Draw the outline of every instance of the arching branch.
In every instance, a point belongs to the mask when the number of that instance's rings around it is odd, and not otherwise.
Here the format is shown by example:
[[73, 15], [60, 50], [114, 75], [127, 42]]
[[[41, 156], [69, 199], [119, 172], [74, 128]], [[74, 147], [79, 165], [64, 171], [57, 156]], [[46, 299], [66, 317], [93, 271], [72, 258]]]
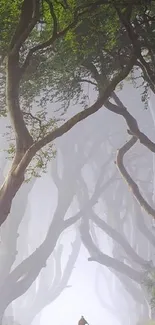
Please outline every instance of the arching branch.
[[128, 185], [134, 196], [142, 208], [149, 214], [154, 218], [155, 218], [155, 209], [152, 208], [146, 200], [145, 200], [140, 192], [138, 185], [134, 182], [132, 178], [129, 174], [124, 166], [123, 159], [126, 153], [134, 146], [137, 141], [137, 139], [134, 135], [126, 144], [122, 146], [122, 148], [118, 150], [116, 161], [116, 164], [120, 172]]
[[135, 118], [130, 114], [125, 106], [121, 103], [119, 99], [115, 93], [113, 93], [112, 96], [115, 101], [116, 103], [117, 101], [117, 105], [114, 104], [109, 101], [109, 100], [105, 102], [104, 106], [109, 110], [117, 114], [122, 116], [125, 120], [129, 128], [128, 133], [135, 136], [140, 142], [141, 143], [151, 151], [155, 153], [155, 143], [151, 140], [142, 132], [140, 130], [138, 126], [138, 124]]
[[82, 241], [84, 245], [90, 254], [91, 257], [87, 260], [92, 261], [94, 261], [106, 266], [111, 269], [111, 268], [128, 276], [133, 280], [137, 282], [137, 283], [141, 283], [141, 282], [143, 278], [144, 274], [143, 272], [139, 272], [133, 269], [129, 266], [120, 261], [109, 256], [101, 252], [97, 246], [94, 243], [89, 232], [89, 225], [85, 217], [83, 220], [80, 227], [80, 232]]
[[106, 223], [103, 219], [99, 218], [97, 214], [96, 213], [92, 211], [91, 216], [92, 221], [100, 228], [118, 243], [120, 244], [120, 245], [123, 249], [126, 252], [127, 256], [131, 256], [134, 261], [139, 264], [143, 267], [146, 268], [149, 266], [150, 266], [149, 261], [144, 260], [144, 259], [137, 254], [126, 239], [125, 239], [123, 235], [113, 228]]

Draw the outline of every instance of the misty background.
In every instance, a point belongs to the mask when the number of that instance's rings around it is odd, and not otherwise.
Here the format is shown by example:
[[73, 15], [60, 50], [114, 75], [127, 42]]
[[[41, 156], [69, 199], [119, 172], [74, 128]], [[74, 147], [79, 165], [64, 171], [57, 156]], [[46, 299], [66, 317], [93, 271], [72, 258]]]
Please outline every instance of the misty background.
[[[147, 320], [150, 314], [149, 306], [146, 292], [141, 284], [141, 277], [146, 272], [148, 260], [155, 264], [155, 226], [151, 217], [144, 212], [134, 198], [127, 185], [117, 169], [115, 162], [117, 150], [129, 139], [125, 122], [121, 117], [103, 108], [97, 113], [76, 125], [72, 130], [55, 141], [56, 156], [48, 164], [47, 172], [42, 174], [40, 178], [33, 178], [23, 185], [15, 197], [10, 215], [1, 228], [0, 237], [0, 282], [4, 284], [1, 299], [5, 298], [5, 292], [10, 290], [16, 291], [17, 298], [8, 306], [3, 316], [3, 324], [11, 325], [13, 320], [16, 324], [26, 325], [31, 324], [37, 325], [41, 324], [70, 325], [77, 324], [82, 314], [90, 325], [99, 325], [105, 323], [110, 325], [133, 324]], [[155, 162], [152, 153], [143, 146], [138, 143], [127, 154], [125, 165], [132, 176], [139, 186], [143, 195], [153, 207], [154, 203]], [[154, 96], [150, 93], [149, 106], [146, 111], [141, 100], [142, 88], [135, 89], [130, 81], [124, 83], [123, 90], [119, 90], [117, 94], [123, 103], [138, 121], [140, 129], [154, 142], [155, 138], [154, 131], [155, 117], [153, 112]], [[0, 118], [1, 131], [0, 176], [2, 182], [10, 164], [5, 151], [8, 145], [3, 135], [6, 131], [6, 126], [8, 122], [5, 118]], [[52, 220], [66, 219], [77, 216], [77, 222], [66, 229], [59, 235], [59, 222], [53, 227]], [[98, 250], [97, 261], [88, 261], [88, 258], [96, 256], [97, 252], [93, 250], [89, 236], [84, 227], [90, 222], [90, 234]], [[66, 120], [74, 113], [82, 109], [77, 106], [68, 110], [65, 116]], [[90, 103], [94, 102], [95, 94], [91, 87], [88, 90]], [[27, 289], [26, 293], [22, 294], [21, 286]], [[98, 217], [104, 222], [99, 226]], [[22, 284], [18, 287], [20, 280]]]

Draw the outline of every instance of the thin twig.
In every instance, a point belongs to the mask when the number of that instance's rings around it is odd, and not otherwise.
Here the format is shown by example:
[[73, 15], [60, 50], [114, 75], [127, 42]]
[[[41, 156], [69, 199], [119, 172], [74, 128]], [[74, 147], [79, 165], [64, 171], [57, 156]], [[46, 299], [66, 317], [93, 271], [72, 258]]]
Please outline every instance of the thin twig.
[[35, 117], [32, 113], [28, 112], [23, 112], [23, 115], [29, 116], [34, 120], [36, 120], [39, 124], [40, 130], [42, 127], [42, 122], [39, 118]]

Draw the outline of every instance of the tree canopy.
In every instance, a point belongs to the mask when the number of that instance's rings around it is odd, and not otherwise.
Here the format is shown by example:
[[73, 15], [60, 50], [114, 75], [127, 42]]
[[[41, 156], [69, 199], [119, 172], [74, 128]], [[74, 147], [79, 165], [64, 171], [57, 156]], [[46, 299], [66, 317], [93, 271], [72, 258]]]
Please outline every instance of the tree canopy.
[[[71, 1], [30, 0], [28, 1], [18, 1], [2, 2], [0, 10], [1, 19], [0, 44], [1, 70], [1, 116], [9, 114], [14, 141], [9, 150], [12, 155], [13, 160], [11, 169], [0, 191], [1, 225], [5, 220], [10, 210], [13, 198], [24, 180], [26, 171], [34, 156], [36, 161], [31, 168], [32, 175], [37, 176], [37, 168], [46, 168], [47, 161], [56, 153], [53, 147], [53, 140], [68, 131], [77, 123], [94, 113], [105, 104], [107, 108], [125, 118], [131, 134], [135, 136], [145, 145], [154, 152], [154, 144], [145, 135], [141, 134], [136, 121], [123, 107], [118, 108], [107, 99], [114, 96], [114, 89], [138, 67], [144, 80], [145, 90], [143, 100], [147, 100], [147, 92], [148, 86], [154, 91], [154, 14], [155, 4], [144, 1], [125, 1], [120, 2], [116, 0], [80, 1]], [[53, 102], [59, 102], [65, 112], [70, 104], [82, 102], [84, 110], [77, 114], [68, 121], [58, 127], [59, 120], [47, 108], [47, 104]], [[97, 100], [91, 107], [87, 107], [86, 102], [87, 95], [83, 87], [84, 83], [90, 83], [98, 92]], [[33, 113], [35, 103], [38, 110]], [[134, 82], [135, 72], [132, 76]], [[43, 150], [47, 144], [48, 148]]]

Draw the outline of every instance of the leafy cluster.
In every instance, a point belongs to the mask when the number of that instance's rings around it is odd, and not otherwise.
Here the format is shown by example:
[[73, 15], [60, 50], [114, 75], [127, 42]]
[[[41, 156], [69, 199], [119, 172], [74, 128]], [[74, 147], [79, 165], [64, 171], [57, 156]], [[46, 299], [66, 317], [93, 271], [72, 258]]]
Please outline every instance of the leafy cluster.
[[15, 30], [17, 23], [18, 22], [21, 10], [22, 0], [15, 0], [17, 1], [12, 0], [8, 1], [2, 0], [0, 4], [0, 18], [1, 16], [0, 23], [0, 57], [4, 57], [3, 56], [7, 51], [9, 47], [10, 42]]

